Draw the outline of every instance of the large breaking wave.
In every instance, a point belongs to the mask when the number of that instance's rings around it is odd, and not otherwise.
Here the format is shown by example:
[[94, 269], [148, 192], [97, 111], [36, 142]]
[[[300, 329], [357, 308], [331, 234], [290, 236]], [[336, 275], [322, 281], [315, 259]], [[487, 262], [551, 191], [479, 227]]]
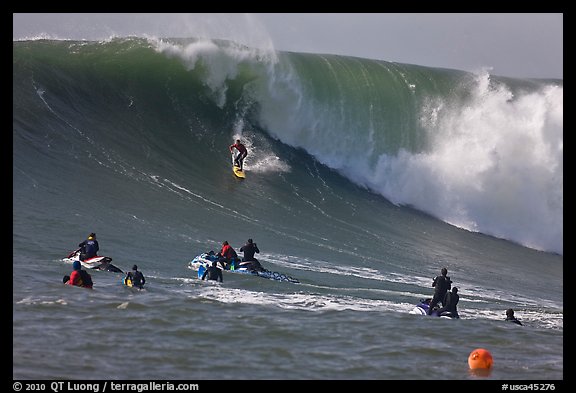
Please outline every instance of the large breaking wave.
[[[247, 128], [256, 127], [285, 144], [303, 150], [353, 182], [382, 195], [395, 204], [411, 206], [458, 227], [510, 240], [536, 249], [563, 254], [563, 82], [558, 80], [527, 80], [497, 77], [484, 70], [474, 73], [334, 55], [292, 53], [250, 48], [233, 42], [202, 39], [169, 40], [129, 38], [97, 42], [52, 41], [46, 40], [14, 42], [14, 89], [22, 87], [19, 83], [34, 85], [38, 98], [49, 83], [73, 96], [75, 90], [90, 89], [97, 92], [100, 99], [89, 111], [118, 115], [117, 122], [131, 122], [114, 105], [115, 99], [128, 103], [149, 101], [161, 91], [174, 99], [149, 108], [163, 117], [174, 116], [174, 122], [186, 121], [193, 132], [221, 132], [241, 136]], [[220, 126], [199, 131], [195, 121], [198, 116]], [[197, 113], [182, 109], [186, 99], [194, 102]], [[119, 135], [120, 143], [128, 143], [126, 135]], [[126, 83], [131, 83], [130, 95], [126, 93]], [[168, 145], [166, 154], [175, 154]]]

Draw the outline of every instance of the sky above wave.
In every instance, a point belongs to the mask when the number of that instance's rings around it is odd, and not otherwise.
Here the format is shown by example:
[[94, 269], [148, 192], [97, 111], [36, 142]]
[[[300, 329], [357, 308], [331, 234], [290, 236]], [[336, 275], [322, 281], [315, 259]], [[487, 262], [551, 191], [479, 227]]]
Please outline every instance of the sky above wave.
[[239, 14], [157, 14], [45, 13], [13, 14], [13, 39], [37, 38], [41, 37], [63, 39], [105, 39], [111, 36], [139, 35], [183, 37], [196, 36], [230, 39], [249, 45], [289, 51], [338, 54], [435, 67], [443, 67], [475, 72], [486, 68], [494, 75], [527, 78], [563, 78], [563, 13], [441, 13], [437, 14], [419, 13], [273, 13]]

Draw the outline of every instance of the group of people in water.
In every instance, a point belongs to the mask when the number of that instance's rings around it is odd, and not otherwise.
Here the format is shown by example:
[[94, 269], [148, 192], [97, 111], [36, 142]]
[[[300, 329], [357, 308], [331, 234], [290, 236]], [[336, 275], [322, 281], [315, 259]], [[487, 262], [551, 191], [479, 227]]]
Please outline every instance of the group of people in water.
[[[228, 270], [243, 267], [253, 271], [266, 271], [254, 256], [257, 253], [261, 253], [256, 243], [250, 238], [239, 250], [244, 253], [241, 259], [228, 241], [224, 241], [220, 250], [216, 255], [219, 258], [211, 264], [206, 270], [202, 276], [202, 280], [214, 280], [223, 282], [222, 270]], [[64, 276], [63, 280], [64, 284], [79, 286], [87, 288], [92, 288], [93, 284], [90, 273], [82, 269], [81, 262], [96, 257], [99, 250], [99, 246], [95, 233], [90, 233], [87, 239], [79, 244], [79, 257], [80, 261], [73, 261], [73, 272], [69, 275]], [[126, 285], [129, 281], [131, 286], [135, 287], [142, 288], [146, 281], [142, 272], [138, 270], [137, 265], [133, 265], [131, 273], [129, 271], [123, 281]], [[222, 269], [218, 268], [217, 263], [220, 263]]]
[[[434, 277], [432, 285], [435, 288], [434, 293], [432, 298], [425, 301], [428, 303], [428, 315], [435, 313], [440, 316], [445, 315], [454, 318], [460, 318], [456, 307], [459, 301], [458, 288], [456, 287], [452, 287], [452, 282], [449, 276], [447, 276], [448, 270], [444, 266], [441, 270], [441, 275]], [[509, 308], [506, 312], [506, 320], [519, 325], [523, 325], [514, 315], [514, 310]], [[443, 307], [438, 307], [439, 302]]]
[[[447, 315], [453, 318], [459, 318], [457, 310], [457, 305], [459, 301], [458, 288], [456, 287], [452, 287], [452, 281], [447, 275], [447, 268], [441, 268], [441, 275], [434, 277], [432, 285], [435, 288], [433, 296], [429, 303], [428, 311], [428, 315], [432, 315], [433, 311], [440, 315]], [[436, 307], [439, 303], [443, 304], [441, 308]]]
[[[222, 270], [231, 270], [242, 267], [255, 271], [266, 271], [254, 256], [261, 251], [251, 238], [238, 250], [243, 253], [242, 259], [227, 241], [223, 241], [221, 249], [216, 255], [217, 259], [213, 261], [211, 266], [208, 266], [201, 279], [223, 282]], [[452, 318], [459, 318], [457, 307], [459, 301], [458, 288], [452, 286], [452, 282], [448, 274], [447, 268], [443, 267], [440, 275], [433, 278], [432, 287], [434, 287], [434, 293], [432, 299], [426, 299], [428, 306], [428, 314], [446, 315]], [[73, 271], [70, 276], [64, 276], [63, 280], [65, 284], [92, 288], [93, 284], [90, 274], [82, 269], [80, 261], [73, 261]], [[80, 260], [83, 261], [97, 256], [99, 246], [95, 233], [90, 233], [87, 239], [79, 244]], [[125, 281], [129, 280], [134, 287], [142, 288], [146, 281], [144, 275], [138, 269], [137, 265], [133, 265], [132, 271], [126, 274]], [[522, 324], [514, 315], [514, 309], [507, 309], [505, 320], [522, 326]], [[213, 255], [213, 251], [209, 252]]]
[[[244, 267], [252, 271], [260, 272], [265, 270], [260, 263], [254, 256], [255, 254], [260, 252], [256, 243], [250, 237], [245, 245], [242, 246], [239, 251], [244, 253], [241, 259], [231, 245], [226, 241], [223, 242], [220, 251], [215, 255], [218, 259], [212, 262], [212, 265], [207, 268], [202, 277], [202, 280], [206, 279], [223, 282], [222, 270], [233, 270], [240, 267]], [[218, 262], [222, 268], [223, 269], [218, 268]]]
[[[73, 261], [73, 270], [71, 274], [63, 277], [63, 284], [78, 286], [86, 288], [93, 288], [93, 282], [90, 274], [86, 271], [82, 269], [81, 261], [85, 261], [98, 256], [99, 246], [95, 233], [90, 233], [87, 239], [79, 244], [79, 249], [75, 251], [79, 253], [79, 260]], [[131, 286], [142, 289], [146, 281], [146, 280], [142, 272], [138, 270], [137, 265], [133, 265], [132, 270], [133, 271], [127, 272], [124, 282], [126, 285], [129, 281]], [[74, 251], [71, 255], [75, 254]]]
[[[81, 269], [81, 262], [96, 257], [99, 250], [99, 244], [94, 233], [90, 233], [87, 238], [78, 245], [79, 257], [79, 261], [73, 262], [73, 272], [69, 275], [64, 276], [63, 282], [67, 284], [91, 288], [93, 284], [89, 273]], [[237, 266], [244, 266], [252, 270], [260, 271], [264, 270], [256, 258], [254, 258], [254, 254], [260, 252], [257, 246], [252, 240], [248, 238], [248, 242], [239, 251], [244, 252], [244, 256]], [[238, 260], [238, 256], [234, 249], [229, 245], [225, 240], [218, 255], [220, 263], [223, 269], [228, 269], [236, 267], [235, 264]], [[233, 152], [235, 148], [239, 153], [235, 158], [234, 162], [242, 171], [244, 160], [248, 154], [246, 146], [238, 138], [235, 143], [229, 146], [229, 151]], [[143, 274], [137, 269], [137, 265], [134, 265], [132, 271], [127, 273], [123, 283], [130, 282], [132, 286], [142, 288], [145, 282]], [[219, 272], [213, 269], [208, 269], [202, 278], [203, 279], [222, 281], [222, 272], [213, 264]]]

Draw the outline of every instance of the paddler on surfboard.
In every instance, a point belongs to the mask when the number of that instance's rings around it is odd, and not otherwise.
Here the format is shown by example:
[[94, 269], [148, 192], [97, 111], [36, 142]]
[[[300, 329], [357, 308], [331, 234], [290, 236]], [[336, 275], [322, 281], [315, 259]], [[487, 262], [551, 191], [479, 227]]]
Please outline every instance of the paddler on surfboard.
[[234, 165], [239, 167], [240, 171], [244, 170], [243, 169], [243, 162], [248, 153], [248, 152], [244, 144], [241, 143], [240, 139], [237, 139], [235, 144], [231, 145], [229, 148], [231, 153], [233, 153], [233, 148], [237, 149], [239, 153], [234, 160]]

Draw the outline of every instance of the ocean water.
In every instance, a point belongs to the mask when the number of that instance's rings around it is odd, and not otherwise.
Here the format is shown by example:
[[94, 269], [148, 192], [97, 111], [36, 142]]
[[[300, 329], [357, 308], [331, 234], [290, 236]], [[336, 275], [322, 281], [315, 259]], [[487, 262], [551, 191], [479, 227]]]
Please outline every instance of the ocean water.
[[[99, 42], [55, 40], [13, 41], [13, 367], [13, 379], [152, 380], [563, 380], [563, 81], [502, 78], [494, 75], [331, 55], [264, 51], [217, 40], [120, 38]], [[298, 278], [298, 284], [224, 272], [224, 283], [203, 282], [186, 266], [198, 253], [218, 249], [225, 239], [238, 250], [251, 237], [262, 251], [257, 256], [265, 268]], [[94, 290], [61, 285], [62, 276], [71, 272], [71, 265], [61, 261], [91, 232], [97, 233], [101, 253], [126, 272], [135, 263], [148, 279], [143, 292], [121, 285], [122, 274], [92, 271]], [[419, 299], [433, 295], [432, 279], [445, 266], [460, 295], [459, 320], [425, 317], [409, 314]], [[238, 137], [249, 147], [244, 181], [233, 177], [228, 147]], [[492, 353], [495, 365], [487, 376], [470, 373], [467, 356], [478, 347]], [[524, 327], [504, 322], [507, 308], [513, 308]]]

